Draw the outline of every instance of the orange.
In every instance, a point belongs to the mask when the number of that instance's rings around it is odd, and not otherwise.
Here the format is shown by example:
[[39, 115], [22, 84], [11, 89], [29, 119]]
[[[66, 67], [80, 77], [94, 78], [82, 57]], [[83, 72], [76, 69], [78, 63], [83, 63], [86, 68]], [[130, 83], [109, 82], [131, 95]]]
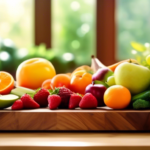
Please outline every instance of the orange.
[[51, 86], [51, 79], [48, 79], [43, 82], [41, 87], [45, 89], [52, 89]]
[[85, 94], [85, 89], [88, 85], [92, 83], [92, 76], [89, 72], [88, 74], [85, 70], [82, 70], [74, 72], [72, 76], [71, 75], [70, 85], [70, 89], [74, 92], [79, 93], [83, 95]]
[[14, 79], [11, 74], [8, 73], [3, 71], [0, 71], [0, 94], [9, 94], [10, 92], [14, 87]]
[[27, 88], [36, 89], [40, 87], [44, 81], [48, 79], [52, 79], [56, 74], [55, 68], [54, 67], [51, 62], [45, 59], [41, 58], [31, 58], [33, 59], [29, 59], [21, 63], [17, 69], [16, 76], [16, 81], [18, 86], [26, 87]]
[[55, 87], [61, 87], [66, 86], [64, 87], [69, 88], [70, 84], [70, 76], [66, 74], [57, 74], [56, 76], [52, 78], [51, 82], [51, 86], [54, 90]]
[[104, 96], [104, 103], [109, 107], [115, 109], [123, 109], [127, 107], [130, 103], [131, 99], [131, 94], [129, 90], [127, 88], [120, 85], [114, 85], [110, 87], [105, 91]]

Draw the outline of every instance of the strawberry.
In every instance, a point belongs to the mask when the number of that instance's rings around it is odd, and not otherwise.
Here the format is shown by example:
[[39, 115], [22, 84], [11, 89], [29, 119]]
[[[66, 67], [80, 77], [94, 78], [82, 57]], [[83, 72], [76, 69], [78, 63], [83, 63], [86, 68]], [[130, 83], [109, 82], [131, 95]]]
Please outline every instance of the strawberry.
[[37, 90], [39, 91], [35, 94], [33, 99], [41, 106], [39, 107], [47, 107], [48, 106], [48, 102], [47, 99], [50, 94], [48, 90], [43, 88], [44, 89]]
[[97, 99], [90, 93], [86, 93], [81, 100], [79, 104], [79, 107], [83, 109], [86, 108], [84, 109], [89, 108], [96, 108], [98, 105]]
[[73, 109], [80, 106], [79, 105], [79, 104], [82, 98], [80, 95], [76, 94], [72, 94], [69, 101], [69, 109]]
[[67, 88], [65, 87], [60, 87], [56, 88], [54, 90], [50, 90], [51, 95], [55, 94], [60, 96], [61, 98], [61, 104], [60, 102], [59, 108], [68, 108], [69, 100], [72, 93], [73, 95], [73, 92]]
[[41, 106], [39, 104], [32, 99], [30, 95], [26, 94], [24, 94], [21, 98], [22, 103], [23, 101], [23, 107], [28, 109], [33, 108], [38, 108]]
[[20, 100], [16, 100], [11, 107], [12, 110], [19, 110], [23, 109], [23, 102], [19, 99]]
[[52, 109], [58, 109], [56, 108], [60, 105], [61, 101], [61, 97], [57, 95], [49, 95], [48, 98], [49, 108]]

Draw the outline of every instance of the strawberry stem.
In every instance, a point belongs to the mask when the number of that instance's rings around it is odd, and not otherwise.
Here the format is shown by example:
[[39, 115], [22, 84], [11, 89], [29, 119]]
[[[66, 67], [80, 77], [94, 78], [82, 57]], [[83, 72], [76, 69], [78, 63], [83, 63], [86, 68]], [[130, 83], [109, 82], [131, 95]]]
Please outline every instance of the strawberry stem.
[[54, 94], [58, 95], [59, 94], [59, 90], [61, 89], [57, 88], [53, 89], [55, 90], [49, 90], [50, 94], [50, 95], [54, 95]]

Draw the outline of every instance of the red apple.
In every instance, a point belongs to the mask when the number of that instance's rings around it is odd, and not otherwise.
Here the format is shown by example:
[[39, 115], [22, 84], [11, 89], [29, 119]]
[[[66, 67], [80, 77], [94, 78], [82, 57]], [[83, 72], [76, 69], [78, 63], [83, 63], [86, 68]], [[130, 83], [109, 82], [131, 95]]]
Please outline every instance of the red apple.
[[106, 90], [107, 89], [104, 85], [100, 84], [90, 84], [86, 87], [85, 92], [86, 93], [90, 93], [94, 96], [95, 96], [98, 102], [98, 106], [104, 106], [105, 105], [104, 102], [103, 98], [104, 94], [104, 93]]
[[108, 68], [99, 68], [101, 69], [97, 70], [97, 72], [93, 74], [92, 79], [92, 81], [98, 80], [101, 81], [106, 82], [106, 81], [108, 77], [113, 75], [114, 72], [112, 71]]

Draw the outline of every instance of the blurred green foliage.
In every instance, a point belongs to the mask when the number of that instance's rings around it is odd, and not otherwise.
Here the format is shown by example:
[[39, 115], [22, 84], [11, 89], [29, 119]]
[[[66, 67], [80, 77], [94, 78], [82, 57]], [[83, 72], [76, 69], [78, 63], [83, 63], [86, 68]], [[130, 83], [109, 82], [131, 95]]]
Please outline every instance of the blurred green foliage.
[[139, 43], [143, 43], [143, 45], [146, 41], [149, 42], [150, 42], [150, 16], [149, 18], [150, 12], [150, 7], [149, 9], [150, 4], [150, 0], [117, 0], [117, 8], [116, 12], [117, 26], [117, 38], [118, 48], [117, 55], [117, 59], [121, 60], [123, 59], [132, 58], [134, 57], [131, 52], [132, 46], [130, 45], [131, 41], [136, 41]]
[[95, 48], [95, 33], [96, 35], [95, 30], [96, 30], [95, 25], [95, 0], [53, 0], [52, 3], [52, 10], [53, 14], [52, 19], [52, 32], [53, 30], [52, 39], [53, 47], [64, 52], [69, 52], [73, 54], [75, 58], [75, 61], [78, 66], [81, 65], [85, 64], [90, 65], [91, 61], [91, 55], [96, 53]]
[[[57, 73], [71, 72], [73, 68], [77, 67], [76, 66], [74, 59], [74, 55], [70, 53], [59, 53], [55, 50], [51, 49], [46, 49], [46, 47], [43, 43], [42, 45], [29, 47], [28, 49], [25, 48], [17, 49], [12, 40], [8, 39], [0, 39], [0, 70], [9, 71], [7, 72], [15, 73], [16, 70], [20, 63], [28, 59], [38, 57], [44, 58], [50, 61], [55, 67]], [[67, 58], [70, 57], [70, 59]]]

